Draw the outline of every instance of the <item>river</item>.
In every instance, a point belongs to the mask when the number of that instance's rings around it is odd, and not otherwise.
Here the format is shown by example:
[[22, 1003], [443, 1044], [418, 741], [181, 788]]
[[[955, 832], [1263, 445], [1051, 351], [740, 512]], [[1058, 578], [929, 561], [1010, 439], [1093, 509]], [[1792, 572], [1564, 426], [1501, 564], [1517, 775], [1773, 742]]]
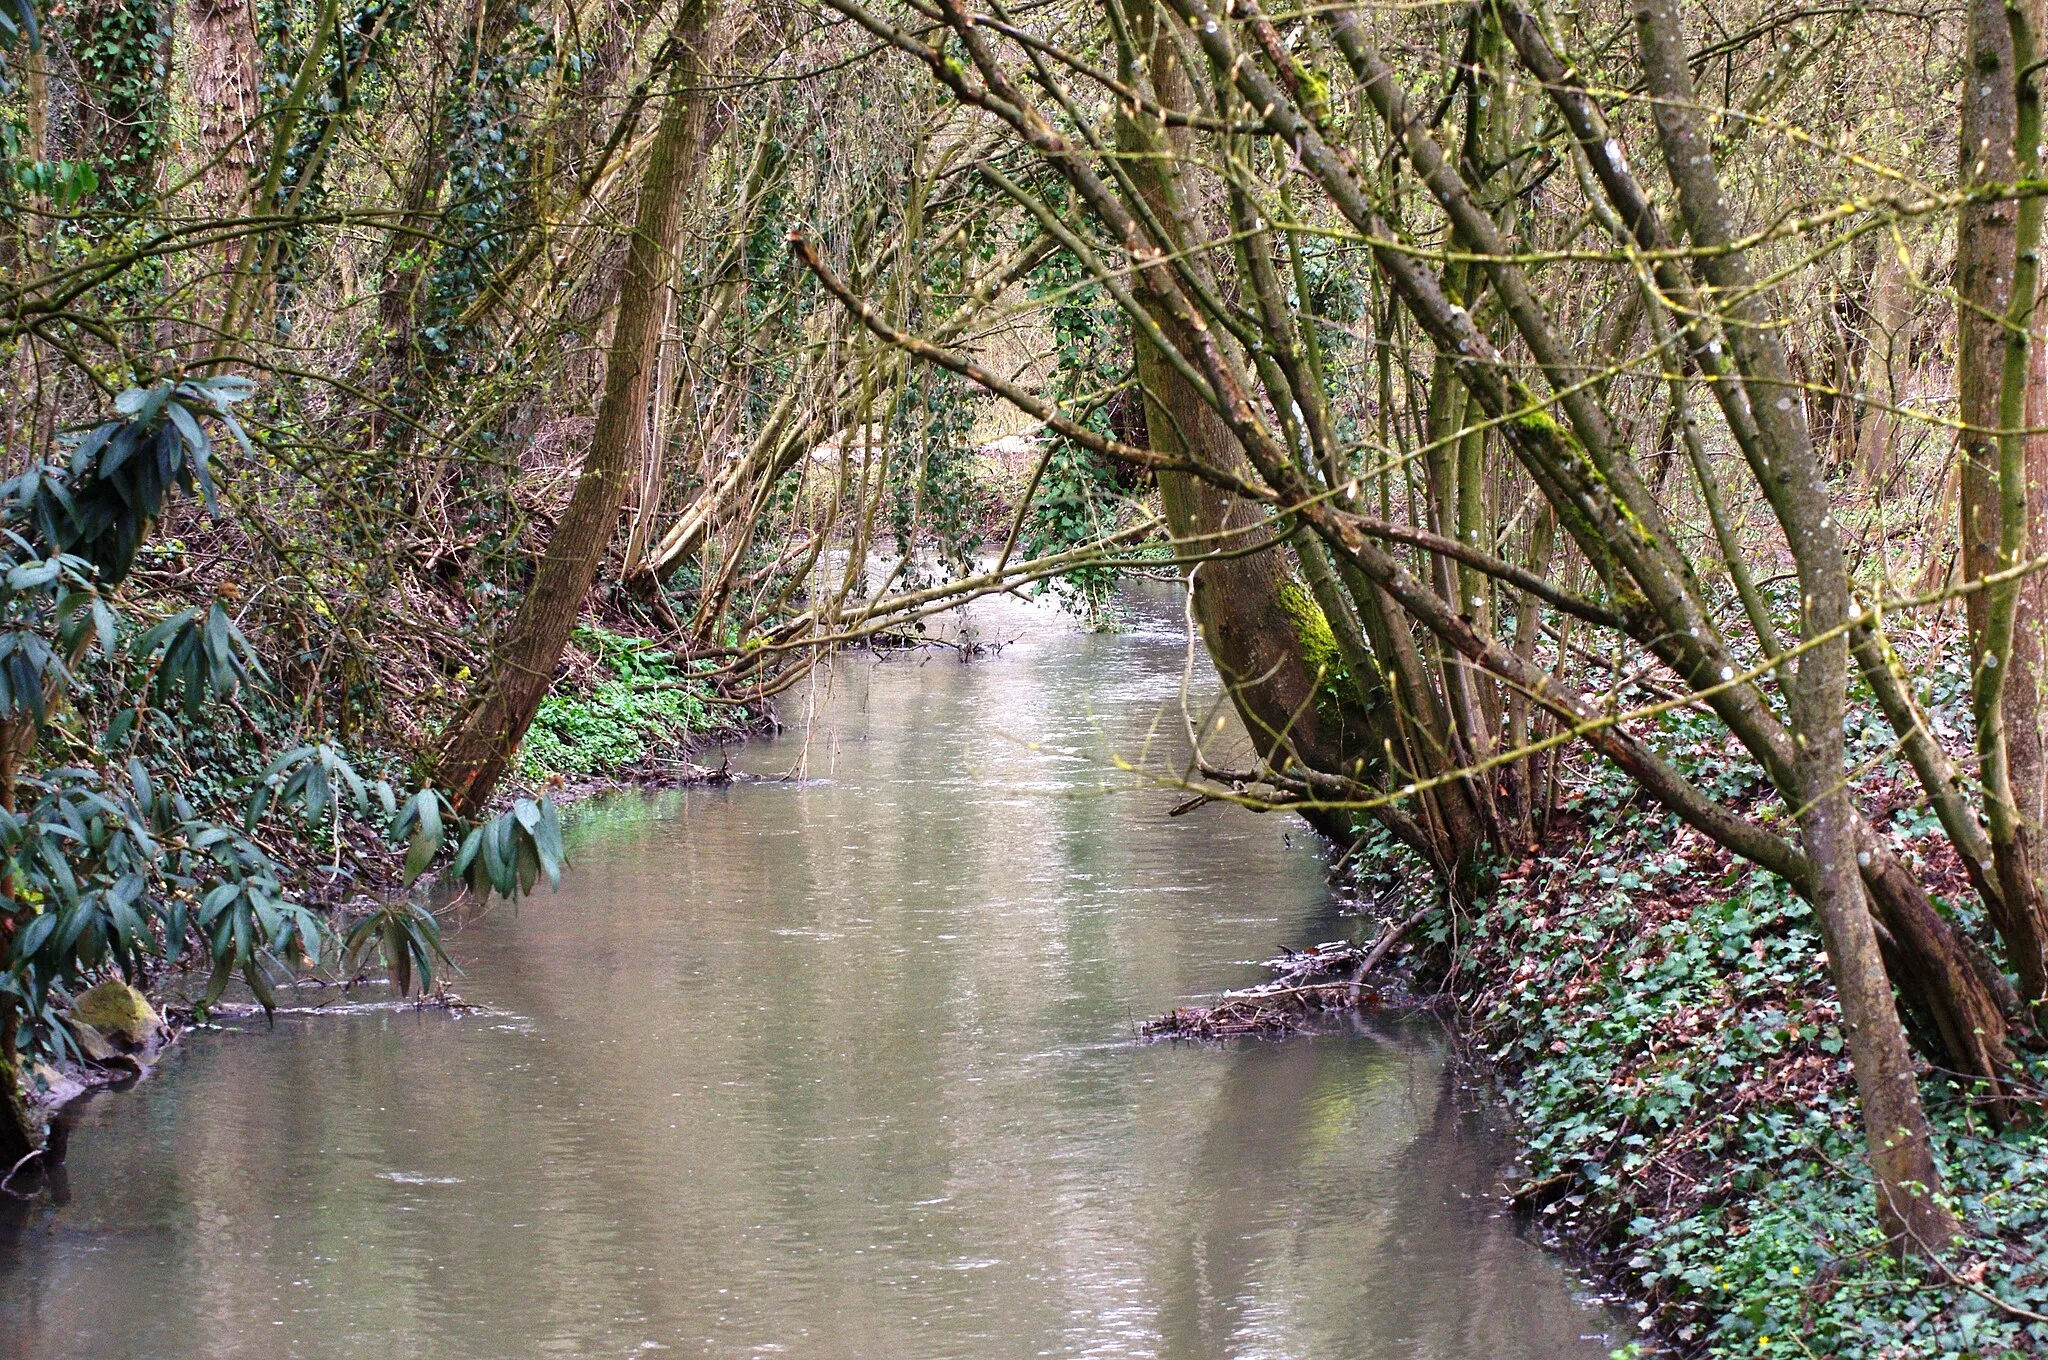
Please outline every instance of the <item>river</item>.
[[189, 1035], [149, 1081], [75, 1108], [66, 1173], [8, 1219], [0, 1244], [0, 1354], [12, 1357], [493, 1357], [683, 1355], [960, 1360], [1095, 1356], [1304, 1360], [1596, 1360], [1626, 1331], [1555, 1258], [1523, 1238], [1497, 1201], [1508, 1149], [1458, 1083], [1434, 1023], [1375, 1019], [1325, 1037], [1213, 1047], [1135, 1042], [1137, 1020], [1259, 976], [1249, 962], [1283, 944], [1344, 936], [1322, 850], [1294, 820], [1213, 806], [1168, 819], [1182, 792], [1133, 780], [1115, 761], [1166, 770], [1177, 760], [1183, 644], [1169, 591], [1138, 591], [1132, 630], [1090, 636], [1013, 601], [975, 605], [979, 636], [1014, 641], [997, 657], [962, 666], [948, 651], [842, 659], [786, 735], [735, 751], [731, 786], [599, 799], [574, 809], [563, 889], [449, 928], [469, 1013], [388, 1010]]

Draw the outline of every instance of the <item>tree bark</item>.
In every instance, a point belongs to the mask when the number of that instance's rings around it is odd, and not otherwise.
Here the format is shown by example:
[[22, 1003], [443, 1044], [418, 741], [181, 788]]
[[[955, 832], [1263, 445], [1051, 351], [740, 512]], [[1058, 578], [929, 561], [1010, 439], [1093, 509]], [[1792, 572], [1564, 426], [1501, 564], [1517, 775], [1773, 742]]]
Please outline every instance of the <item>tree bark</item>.
[[[1261, 508], [1190, 474], [1162, 471], [1158, 476], [1161, 504], [1178, 554], [1215, 554], [1186, 571], [1195, 615], [1210, 656], [1262, 760], [1277, 772], [1299, 764], [1321, 772], [1347, 769], [1336, 729], [1317, 712], [1319, 679], [1304, 656], [1305, 611], [1318, 609], [1306, 588], [1292, 580], [1272, 521]], [[1231, 427], [1153, 344], [1140, 335], [1136, 357], [1150, 447], [1241, 476], [1252, 474], [1251, 464]], [[1183, 239], [1159, 244], [1169, 250], [1192, 245], [1206, 234], [1189, 179], [1185, 129], [1170, 131], [1149, 115], [1132, 110], [1118, 121], [1118, 144], [1132, 153], [1131, 175], [1157, 223]], [[1192, 84], [1171, 32], [1150, 4], [1132, 6], [1132, 34], [1141, 51], [1126, 54], [1126, 73], [1148, 79], [1165, 108], [1192, 108]], [[1164, 308], [1147, 307], [1169, 344], [1184, 354], [1195, 350], [1194, 337]], [[1346, 842], [1352, 837], [1348, 817], [1320, 814], [1309, 818], [1324, 833]]]
[[[200, 182], [206, 212], [231, 217], [241, 214], [261, 152], [261, 117], [254, 13], [250, 0], [189, 0], [187, 7], [189, 53], [185, 61], [193, 106], [198, 116], [198, 151], [202, 158]], [[231, 241], [224, 247], [232, 261], [239, 245]]]
[[[233, 220], [246, 212], [256, 169], [262, 158], [262, 116], [254, 9], [251, 0], [187, 0], [184, 65], [191, 104], [197, 114], [198, 192], [200, 216]], [[234, 280], [248, 244], [243, 238], [231, 238], [197, 262], [201, 276], [195, 281], [191, 323], [185, 327], [185, 344], [190, 359], [200, 359], [217, 349]]]
[[5, 1008], [4, 1019], [0, 1019], [0, 1163], [12, 1168], [45, 1143], [44, 1126], [31, 1109], [26, 1093], [17, 1046], [19, 1023], [11, 1002], [0, 1002]]
[[[1980, 747], [1990, 742], [1986, 800], [1997, 891], [1986, 899], [2026, 1001], [2038, 1007], [2048, 995], [2048, 906], [2042, 890], [2044, 785], [2048, 785], [2041, 738], [2041, 627], [2048, 584], [2039, 574], [1966, 596], [1973, 673], [1983, 680], [1988, 665], [2005, 669], [2000, 684], [1977, 686]], [[2041, 522], [2048, 479], [2048, 439], [2024, 436], [2024, 525], [2010, 525], [2000, 471], [2000, 429], [2007, 424], [2006, 331], [2001, 319], [2013, 312], [2019, 204], [2003, 199], [1960, 209], [1957, 230], [1957, 382], [1962, 432], [1960, 534], [1964, 581], [1976, 581], [2000, 569], [2009, 531], [2032, 554], [2048, 539]], [[1967, 70], [1962, 93], [1959, 176], [1963, 184], [2009, 182], [2019, 170], [2019, 84], [2015, 77], [2013, 25], [2001, 0], [1973, 0], [1966, 21]], [[2040, 343], [2029, 353], [2022, 411], [2031, 426], [2044, 409]], [[1991, 656], [1999, 593], [2013, 593], [2008, 656]]]
[[643, 456], [652, 375], [687, 183], [696, 170], [704, 123], [705, 60], [718, 0], [688, 0], [673, 40], [681, 49], [668, 74], [665, 108], [648, 153], [612, 339], [606, 355], [604, 391], [591, 441], [571, 496], [516, 616], [494, 650], [492, 671], [445, 735], [433, 778], [464, 816], [483, 809], [513, 758], [543, 698], [616, 527], [626, 489]]

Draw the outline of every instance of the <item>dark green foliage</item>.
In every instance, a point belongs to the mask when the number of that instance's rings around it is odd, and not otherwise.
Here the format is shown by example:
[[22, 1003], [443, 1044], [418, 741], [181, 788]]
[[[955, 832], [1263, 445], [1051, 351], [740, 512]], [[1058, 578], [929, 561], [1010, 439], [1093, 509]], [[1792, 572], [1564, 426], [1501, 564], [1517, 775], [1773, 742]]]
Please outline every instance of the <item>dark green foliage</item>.
[[939, 370], [920, 368], [912, 370], [891, 431], [898, 443], [890, 464], [890, 525], [898, 551], [912, 558], [899, 579], [905, 585], [927, 584], [929, 575], [915, 554], [930, 550], [941, 567], [966, 575], [982, 542], [981, 525], [986, 511], [974, 473], [974, 452], [966, 446], [966, 436], [973, 422], [974, 403], [965, 380]]
[[552, 34], [521, 5], [506, 39], [479, 48], [478, 33], [467, 32], [455, 58], [461, 77], [448, 94], [442, 119], [450, 134], [445, 204], [437, 232], [441, 238], [423, 311], [419, 342], [426, 349], [446, 356], [466, 339], [449, 332], [450, 324], [477, 298], [532, 224], [525, 116], [530, 89], [552, 69], [555, 57]]
[[[243, 437], [229, 408], [251, 392], [243, 380], [164, 381], [117, 397], [117, 417], [78, 436], [66, 468], [34, 467], [0, 488], [0, 723], [42, 738], [42, 745], [88, 755], [38, 771], [8, 770], [0, 803], [0, 896], [8, 930], [1, 990], [17, 1046], [59, 1055], [68, 1042], [53, 1018], [64, 993], [107, 969], [141, 982], [155, 961], [174, 965], [196, 940], [212, 965], [202, 1003], [210, 1005], [237, 974], [267, 1008], [273, 1004], [269, 970], [317, 959], [333, 943], [327, 922], [286, 891], [286, 872], [254, 838], [267, 820], [326, 829], [339, 857], [343, 814], [408, 842], [408, 880], [419, 878], [441, 847], [448, 824], [439, 794], [424, 790], [400, 806], [388, 782], [366, 780], [333, 743], [298, 744], [256, 774], [218, 771], [202, 754], [247, 759], [249, 747], [207, 739], [205, 719], [263, 676], [231, 616], [219, 601], [183, 609], [122, 645], [123, 624], [107, 593], [127, 574], [171, 490], [181, 488], [213, 503], [208, 423]], [[468, 874], [478, 891], [529, 891], [540, 872], [558, 878], [562, 854], [552, 805], [523, 803], [471, 832], [469, 845], [491, 845], [485, 872]], [[401, 989], [442, 955], [431, 916], [408, 902], [376, 913], [372, 932], [352, 931], [342, 952], [352, 964], [375, 942]], [[82, 700], [66, 728], [49, 727], [53, 698], [68, 692]], [[248, 798], [242, 817], [223, 819], [215, 810], [239, 790]]]
[[[367, 97], [376, 95], [395, 41], [414, 17], [414, 0], [362, 0], [342, 8], [330, 31], [316, 31], [327, 14], [321, 0], [258, 0], [265, 49], [264, 113], [275, 121], [283, 118], [294, 78], [311, 47], [320, 46], [317, 77], [283, 154], [273, 202], [259, 206], [274, 212], [309, 212], [320, 205], [326, 193], [326, 172], [334, 139]], [[303, 231], [285, 231], [278, 240], [275, 274], [281, 296], [292, 292], [306, 242]], [[289, 312], [279, 309], [279, 325], [287, 323]]]
[[[98, 173], [91, 164], [77, 161], [59, 161], [19, 165], [15, 174], [16, 184], [26, 194], [46, 196], [61, 211], [69, 211], [94, 193], [100, 183]], [[9, 160], [13, 158], [15, 151], [11, 146], [8, 150]]]
[[227, 699], [259, 674], [262, 668], [218, 600], [202, 609], [190, 606], [143, 633], [132, 652], [145, 661], [162, 653], [156, 664], [153, 699], [158, 707], [167, 709], [179, 702], [187, 720], [197, 720], [208, 699]]
[[0, 94], [11, 88], [10, 69], [6, 63], [6, 56], [24, 42], [32, 48], [40, 46], [41, 38], [39, 21], [33, 0], [5, 0], [0, 5]]
[[434, 986], [434, 961], [452, 966], [441, 944], [439, 926], [433, 914], [412, 901], [390, 902], [355, 924], [344, 941], [345, 970], [352, 976], [360, 972], [373, 947], [381, 953], [393, 989], [401, 996], [409, 994], [416, 975], [423, 993]]
[[510, 811], [471, 830], [456, 856], [452, 871], [484, 902], [493, 891], [515, 903], [521, 895], [529, 893], [543, 874], [556, 887], [565, 861], [558, 815], [552, 801], [519, 798]]
[[[317, 91], [298, 126], [292, 145], [287, 149], [275, 207], [281, 209], [296, 201], [302, 209], [316, 205], [323, 193], [326, 152], [341, 120], [355, 110], [394, 44], [413, 16], [413, 0], [361, 0], [344, 8], [333, 32], [319, 36], [326, 41], [317, 80]], [[322, 4], [274, 0], [261, 9], [267, 39], [268, 103], [274, 110], [283, 99], [323, 16]]]

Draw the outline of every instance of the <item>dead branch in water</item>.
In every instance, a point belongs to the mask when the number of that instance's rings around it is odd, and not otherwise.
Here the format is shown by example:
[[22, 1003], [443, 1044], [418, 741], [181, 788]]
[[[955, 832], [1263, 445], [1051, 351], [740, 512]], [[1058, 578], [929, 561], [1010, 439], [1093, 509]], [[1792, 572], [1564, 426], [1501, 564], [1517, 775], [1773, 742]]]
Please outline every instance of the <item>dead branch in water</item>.
[[1287, 950], [1264, 965], [1276, 974], [1269, 983], [1225, 993], [1215, 1006], [1179, 1008], [1140, 1027], [1143, 1038], [1219, 1039], [1251, 1034], [1282, 1035], [1314, 1029], [1323, 1017], [1381, 1009], [1387, 994], [1365, 982], [1404, 934], [1423, 919], [1431, 908], [1424, 908], [1387, 926], [1369, 949], [1347, 942], [1330, 942], [1299, 950]]

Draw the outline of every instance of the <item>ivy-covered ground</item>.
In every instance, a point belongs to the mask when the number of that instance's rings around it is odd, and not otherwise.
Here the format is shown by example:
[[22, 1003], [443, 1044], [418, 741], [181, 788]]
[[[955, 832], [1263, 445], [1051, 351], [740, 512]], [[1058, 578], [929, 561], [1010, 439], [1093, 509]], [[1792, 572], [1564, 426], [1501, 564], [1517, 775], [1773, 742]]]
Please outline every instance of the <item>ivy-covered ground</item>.
[[[1869, 1360], [2048, 1355], [2048, 1128], [1993, 1130], [1936, 1074], [1923, 1074], [1948, 1188], [1969, 1236], [1950, 1262], [1932, 1270], [1895, 1265], [1878, 1240], [1849, 1068], [1815, 918], [1777, 879], [1731, 858], [1640, 797], [1623, 778], [1597, 765], [1575, 773], [1546, 847], [1508, 868], [1493, 900], [1433, 924], [1436, 947], [1418, 952], [1458, 961], [1442, 985], [1458, 1000], [1461, 1034], [1495, 1073], [1523, 1136], [1527, 1177], [1516, 1196], [1563, 1246], [1593, 1254], [1637, 1301], [1642, 1338], [1622, 1354], [1676, 1352], [1690, 1356], [1835, 1356]], [[1701, 780], [1752, 788], [1760, 816], [1775, 810], [1758, 774], [1709, 719], [1678, 712], [1662, 720], [1656, 742]], [[1958, 921], [1975, 930], [1956, 868], [1931, 858], [1930, 818], [1900, 797], [1887, 829]], [[1877, 790], [1893, 779], [1881, 722], [1850, 724]], [[2048, 1082], [2048, 1064], [2034, 1055], [2029, 1079]]]
[[688, 776], [690, 752], [708, 743], [742, 737], [757, 725], [757, 707], [717, 701], [710, 683], [692, 676], [674, 656], [651, 642], [585, 624], [574, 633], [571, 677], [542, 702], [520, 751], [518, 774], [528, 785], [663, 782]]

